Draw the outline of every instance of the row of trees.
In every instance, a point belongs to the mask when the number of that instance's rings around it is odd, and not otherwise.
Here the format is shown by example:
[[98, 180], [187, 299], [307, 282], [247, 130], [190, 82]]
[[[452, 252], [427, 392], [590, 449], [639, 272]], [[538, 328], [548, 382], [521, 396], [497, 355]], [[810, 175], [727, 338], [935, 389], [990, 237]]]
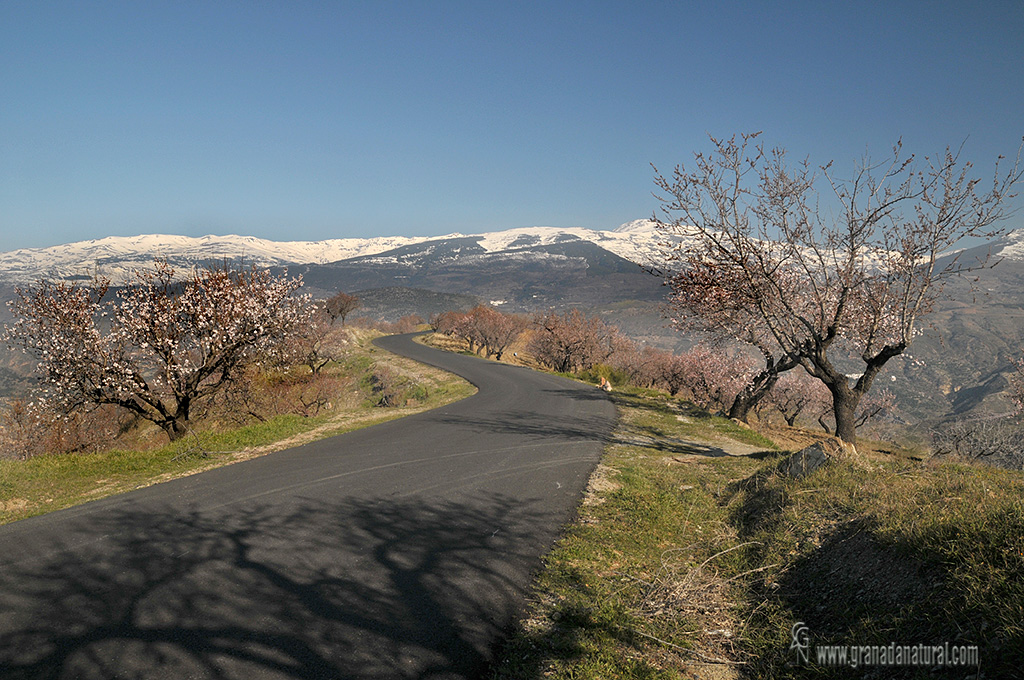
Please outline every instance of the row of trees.
[[[621, 335], [616, 328], [598, 318], [588, 317], [578, 309], [536, 315], [532, 319], [480, 305], [466, 312], [449, 311], [434, 317], [432, 326], [436, 332], [461, 339], [475, 352], [500, 359], [503, 353], [527, 333], [524, 349], [539, 363], [555, 371], [574, 373], [604, 373], [606, 378], [640, 387], [664, 389], [674, 396], [683, 396], [706, 410], [727, 412], [735, 410], [737, 401], [749, 400], [749, 385], [756, 381], [759, 371], [753, 357], [724, 348], [699, 344], [685, 352], [673, 353], [641, 345]], [[835, 429], [829, 392], [801, 371], [787, 374], [757, 400], [757, 411], [763, 419], [776, 412], [791, 425], [800, 420], [819, 423], [827, 432]], [[884, 391], [863, 403], [855, 417], [858, 426], [879, 415], [892, 413], [895, 404], [891, 393]]]
[[588, 370], [596, 364], [607, 360], [624, 341], [616, 330], [599, 319], [589, 318], [575, 308], [559, 314], [554, 311], [531, 318], [513, 314], [507, 314], [482, 304], [466, 312], [449, 311], [436, 316], [430, 324], [436, 332], [462, 339], [472, 351], [500, 360], [509, 347], [518, 340], [525, 331], [530, 330], [530, 339], [526, 348], [539, 363], [559, 372], [576, 372]]
[[525, 318], [515, 315], [505, 314], [487, 306], [479, 305], [466, 312], [449, 311], [440, 314], [432, 320], [431, 325], [435, 331], [464, 340], [473, 352], [483, 351], [487, 357], [493, 357], [500, 361], [504, 353], [525, 329], [528, 323]]

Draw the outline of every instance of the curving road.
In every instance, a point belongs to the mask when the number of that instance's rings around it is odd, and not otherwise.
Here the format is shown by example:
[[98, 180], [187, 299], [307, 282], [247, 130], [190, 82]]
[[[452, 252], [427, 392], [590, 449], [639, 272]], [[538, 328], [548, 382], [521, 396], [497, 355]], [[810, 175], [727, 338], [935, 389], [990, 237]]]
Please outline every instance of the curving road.
[[424, 347], [405, 335], [379, 339], [380, 347], [459, 374], [480, 388], [475, 396], [435, 410], [256, 459], [0, 527], [0, 678], [217, 678], [469, 678], [485, 673], [494, 646], [517, 615], [533, 570], [572, 513], [615, 419], [614, 408], [601, 392], [564, 379]]

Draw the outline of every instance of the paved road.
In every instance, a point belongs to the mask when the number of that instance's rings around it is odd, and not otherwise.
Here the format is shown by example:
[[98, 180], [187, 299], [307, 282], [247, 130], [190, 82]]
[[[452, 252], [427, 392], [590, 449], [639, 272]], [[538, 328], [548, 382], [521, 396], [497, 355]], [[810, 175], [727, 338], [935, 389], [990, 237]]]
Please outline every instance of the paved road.
[[477, 678], [486, 668], [494, 646], [516, 615], [531, 574], [574, 508], [614, 420], [614, 409], [599, 391], [545, 374], [430, 349], [401, 336], [381, 339], [379, 346], [460, 374], [479, 387], [478, 395], [439, 409], [201, 474], [0, 527], [0, 678], [245, 678]]

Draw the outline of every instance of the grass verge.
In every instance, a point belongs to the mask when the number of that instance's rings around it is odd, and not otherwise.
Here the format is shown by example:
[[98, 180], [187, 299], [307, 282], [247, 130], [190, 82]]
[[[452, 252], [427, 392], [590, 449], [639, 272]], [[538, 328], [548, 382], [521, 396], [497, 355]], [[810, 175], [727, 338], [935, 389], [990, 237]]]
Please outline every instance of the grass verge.
[[[493, 672], [495, 678], [577, 678], [1016, 677], [1024, 648], [1024, 481], [1017, 472], [872, 454], [827, 466], [802, 480], [783, 476], [776, 470], [783, 455], [757, 434], [722, 419], [710, 418], [658, 393], [627, 389], [613, 394], [621, 416], [614, 443], [609, 446], [575, 522], [548, 556], [537, 580], [529, 612], [508, 642]], [[977, 645], [981, 667], [901, 666], [832, 666], [817, 662], [815, 652], [827, 645], [944, 645]], [[791, 649], [793, 625], [804, 623], [810, 644], [807, 664]]]

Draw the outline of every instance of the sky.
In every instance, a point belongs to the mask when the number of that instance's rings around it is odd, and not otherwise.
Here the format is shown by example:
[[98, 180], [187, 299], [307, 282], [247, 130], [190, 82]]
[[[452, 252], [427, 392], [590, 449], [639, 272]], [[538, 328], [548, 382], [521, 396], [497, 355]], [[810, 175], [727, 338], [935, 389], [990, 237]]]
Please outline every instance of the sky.
[[[952, 144], [988, 178], [998, 154], [1015, 157], [1024, 131], [1024, 3], [1014, 0], [973, 3], [940, 1], [834, 2], [579, 2], [211, 0], [67, 2], [0, 0], [0, 251], [135, 234], [242, 234], [277, 240], [472, 233], [527, 226], [612, 228], [656, 211], [652, 164], [665, 173], [708, 147], [708, 138], [761, 130], [767, 145], [785, 147], [791, 156], [849, 171], [866, 155], [882, 158], [899, 138], [910, 153], [934, 156]], [[1008, 228], [1024, 227], [1024, 210], [1009, 221]]]

